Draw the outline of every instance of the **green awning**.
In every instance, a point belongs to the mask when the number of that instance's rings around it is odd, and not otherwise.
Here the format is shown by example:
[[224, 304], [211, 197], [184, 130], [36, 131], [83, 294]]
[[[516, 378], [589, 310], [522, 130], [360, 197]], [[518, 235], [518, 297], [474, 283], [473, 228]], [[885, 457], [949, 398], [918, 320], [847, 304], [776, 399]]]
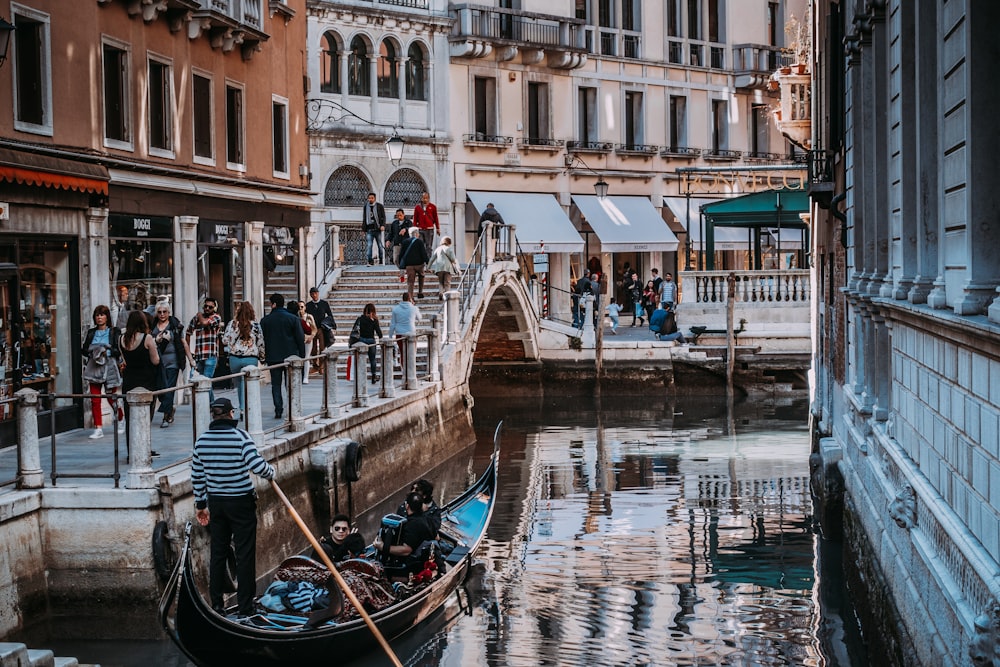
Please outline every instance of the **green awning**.
[[703, 206], [702, 209], [706, 222], [716, 226], [739, 227], [757, 227], [761, 226], [776, 227], [801, 228], [806, 226], [798, 216], [809, 211], [809, 200], [807, 192], [800, 190], [770, 190], [719, 201]]

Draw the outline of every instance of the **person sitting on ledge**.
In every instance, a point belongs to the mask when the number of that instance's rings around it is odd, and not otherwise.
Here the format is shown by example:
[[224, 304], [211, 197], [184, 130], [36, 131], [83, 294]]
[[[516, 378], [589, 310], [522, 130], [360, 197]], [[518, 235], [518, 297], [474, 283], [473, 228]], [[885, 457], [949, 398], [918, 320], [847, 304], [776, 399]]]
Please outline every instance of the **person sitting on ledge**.
[[650, 319], [649, 327], [658, 341], [676, 341], [683, 345], [688, 344], [681, 331], [677, 328], [675, 311], [664, 309], [662, 303], [653, 314]]

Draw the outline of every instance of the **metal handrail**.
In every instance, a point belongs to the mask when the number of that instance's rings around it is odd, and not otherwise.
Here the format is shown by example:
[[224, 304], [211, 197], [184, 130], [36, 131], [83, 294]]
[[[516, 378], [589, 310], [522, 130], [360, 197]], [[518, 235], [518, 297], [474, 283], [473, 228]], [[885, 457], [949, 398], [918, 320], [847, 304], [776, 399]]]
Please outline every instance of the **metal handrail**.
[[479, 237], [472, 253], [470, 260], [460, 275], [455, 289], [459, 294], [459, 322], [465, 325], [467, 315], [471, 305], [472, 297], [478, 290], [478, 286], [482, 284], [486, 266], [486, 243], [496, 239], [487, 239], [488, 234], [485, 229]]

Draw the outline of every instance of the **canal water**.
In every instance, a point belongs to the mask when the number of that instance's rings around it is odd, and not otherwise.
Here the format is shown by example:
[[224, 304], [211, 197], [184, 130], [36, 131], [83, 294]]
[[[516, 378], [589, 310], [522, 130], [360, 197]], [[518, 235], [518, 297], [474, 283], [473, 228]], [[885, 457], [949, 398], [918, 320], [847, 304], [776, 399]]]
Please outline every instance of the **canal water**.
[[[465, 591], [417, 631], [392, 645], [403, 664], [421, 667], [731, 665], [797, 665], [842, 667], [870, 664], [841, 584], [839, 545], [826, 544], [814, 524], [809, 488], [807, 406], [804, 401], [727, 404], [726, 397], [693, 397], [669, 401], [645, 397], [583, 394], [571, 397], [477, 397], [473, 412], [478, 436], [473, 466], [480, 471], [490, 453], [495, 423], [503, 419], [499, 500], [477, 568]], [[168, 641], [137, 638], [64, 642], [50, 638], [57, 653], [108, 666], [188, 665]], [[391, 664], [377, 652], [352, 665]]]

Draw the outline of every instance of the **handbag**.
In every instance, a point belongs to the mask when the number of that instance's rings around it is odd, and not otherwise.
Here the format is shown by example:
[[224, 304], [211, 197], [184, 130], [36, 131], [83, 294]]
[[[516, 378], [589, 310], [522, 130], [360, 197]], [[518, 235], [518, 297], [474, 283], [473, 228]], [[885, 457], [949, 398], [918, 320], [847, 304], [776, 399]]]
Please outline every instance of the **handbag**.
[[360, 333], [361, 317], [358, 317], [353, 325], [348, 341], [349, 348], [360, 342]]
[[335, 331], [337, 327], [334, 318], [330, 315], [325, 315], [321, 320], [319, 326], [324, 329]]

